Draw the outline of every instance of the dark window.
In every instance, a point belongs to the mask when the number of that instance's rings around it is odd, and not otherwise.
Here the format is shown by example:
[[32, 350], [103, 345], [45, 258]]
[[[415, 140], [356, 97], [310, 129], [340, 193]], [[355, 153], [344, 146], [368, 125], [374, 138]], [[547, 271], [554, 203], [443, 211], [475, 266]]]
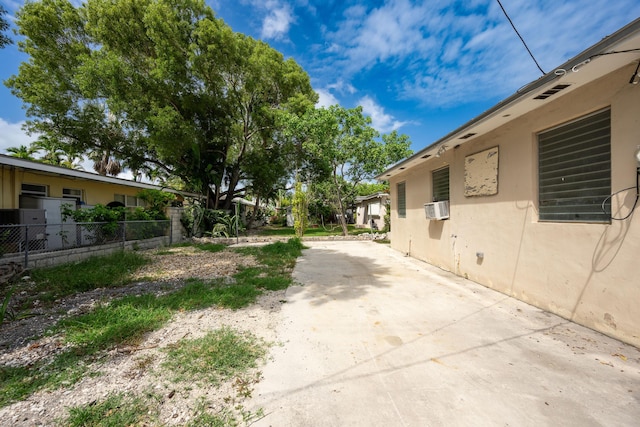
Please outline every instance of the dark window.
[[538, 134], [539, 154], [539, 217], [541, 221], [566, 222], [610, 222], [611, 206], [606, 204], [604, 213], [601, 207], [602, 203], [611, 193], [610, 110], [608, 109]]
[[82, 202], [82, 190], [77, 189], [63, 188], [63, 198], [75, 199], [78, 202]]
[[406, 187], [405, 182], [397, 183], [397, 195], [398, 215], [401, 219], [406, 217]]
[[432, 192], [432, 202], [442, 201], [446, 201], [450, 200], [449, 191], [449, 166], [445, 167], [432, 172], [432, 181], [433, 185]]
[[31, 184], [27, 184], [23, 183], [21, 186], [21, 194], [26, 195], [40, 196], [47, 197], [48, 195], [48, 187], [45, 185]]

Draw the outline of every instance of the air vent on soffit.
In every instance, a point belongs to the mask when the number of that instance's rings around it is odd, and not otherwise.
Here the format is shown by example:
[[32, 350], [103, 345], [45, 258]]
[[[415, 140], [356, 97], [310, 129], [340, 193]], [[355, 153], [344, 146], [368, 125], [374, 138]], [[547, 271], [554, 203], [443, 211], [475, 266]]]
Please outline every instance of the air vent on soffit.
[[539, 95], [533, 98], [534, 99], [538, 99], [543, 100], [548, 98], [565, 89], [571, 85], [569, 84], [561, 84], [555, 86]]

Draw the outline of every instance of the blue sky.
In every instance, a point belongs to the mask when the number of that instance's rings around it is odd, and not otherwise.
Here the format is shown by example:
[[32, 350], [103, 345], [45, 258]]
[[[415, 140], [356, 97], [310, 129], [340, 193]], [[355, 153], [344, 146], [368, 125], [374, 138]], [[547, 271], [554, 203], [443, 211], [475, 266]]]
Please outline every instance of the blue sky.
[[[265, 41], [288, 57], [292, 57], [309, 73], [313, 87], [320, 94], [320, 105], [340, 104], [348, 108], [362, 105], [365, 113], [371, 116], [375, 128], [383, 133], [397, 130], [410, 136], [414, 151], [423, 148], [480, 114], [541, 74], [507, 21], [496, 0], [431, 0], [421, 1], [399, 0], [207, 0], [214, 12], [235, 30]], [[640, 2], [633, 0], [502, 0], [503, 5], [545, 72], [550, 72], [565, 61], [640, 16]], [[20, 130], [25, 117], [20, 101], [3, 84], [0, 88], [0, 154], [8, 147], [28, 143], [31, 139]], [[13, 46], [0, 50], [0, 81], [17, 72], [19, 63], [27, 59]], [[1, 0], [11, 18], [23, 1]]]

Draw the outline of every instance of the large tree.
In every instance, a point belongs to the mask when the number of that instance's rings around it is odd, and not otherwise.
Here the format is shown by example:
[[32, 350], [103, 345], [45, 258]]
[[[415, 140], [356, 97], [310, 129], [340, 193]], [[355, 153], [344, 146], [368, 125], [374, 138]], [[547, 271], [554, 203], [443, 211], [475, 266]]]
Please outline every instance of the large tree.
[[261, 178], [260, 162], [268, 161], [275, 152], [290, 153], [278, 131], [276, 115], [288, 105], [289, 100], [301, 97], [313, 104], [317, 96], [310, 86], [308, 75], [291, 59], [285, 60], [282, 55], [264, 43], [234, 32], [200, 0], [89, 0], [76, 8], [67, 0], [44, 0], [26, 3], [17, 15], [17, 25], [24, 38], [18, 46], [31, 57], [6, 84], [26, 103], [31, 118], [27, 129], [64, 142], [85, 153], [93, 153], [98, 165], [120, 160], [133, 170], [151, 175], [155, 169], [179, 177], [189, 190], [208, 194], [210, 205], [223, 208], [230, 206], [232, 197]]
[[7, 13], [6, 9], [0, 4], [0, 49], [11, 43], [11, 39], [3, 33], [9, 28], [9, 23], [4, 17]]
[[38, 151], [37, 147], [31, 146], [20, 145], [19, 147], [10, 147], [6, 149], [10, 156], [26, 160], [36, 161], [35, 155]]
[[310, 170], [319, 171], [313, 180], [316, 190], [325, 194], [338, 212], [344, 236], [348, 234], [347, 223], [347, 210], [357, 194], [358, 183], [372, 179], [389, 165], [411, 154], [409, 138], [395, 131], [381, 136], [371, 126], [371, 118], [363, 115], [361, 107], [348, 109], [335, 105], [328, 108], [308, 109], [303, 116], [287, 115], [289, 132], [296, 137], [307, 154], [306, 159]]

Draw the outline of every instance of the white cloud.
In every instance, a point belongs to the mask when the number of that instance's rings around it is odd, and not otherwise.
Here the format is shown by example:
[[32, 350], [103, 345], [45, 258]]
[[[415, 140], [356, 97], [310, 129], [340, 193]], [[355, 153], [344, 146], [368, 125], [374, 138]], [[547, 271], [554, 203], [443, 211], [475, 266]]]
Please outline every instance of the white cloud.
[[424, 25], [424, 18], [427, 14], [427, 5], [412, 5], [408, 0], [392, 0], [380, 7], [368, 12], [364, 6], [359, 5], [348, 8], [343, 15], [345, 19], [339, 23], [336, 31], [327, 35], [335, 42], [331, 45], [335, 52], [336, 45], [340, 47], [342, 56], [346, 59], [345, 64], [351, 71], [369, 67], [379, 62], [394, 61], [416, 51], [427, 49], [432, 42], [428, 37], [424, 37], [421, 29]]
[[330, 89], [335, 90], [341, 93], [345, 93], [353, 94], [356, 92], [356, 88], [352, 85], [348, 83], [341, 79], [340, 79], [335, 83], [327, 85], [327, 88]]
[[267, 2], [266, 6], [270, 9], [268, 15], [264, 18], [262, 28], [262, 37], [266, 39], [279, 39], [288, 33], [290, 26], [294, 19], [289, 6], [285, 4], [279, 5], [275, 2]]
[[[329, 61], [329, 66], [320, 68], [336, 80], [335, 70], [342, 70], [342, 79], [349, 80], [355, 75], [369, 72], [387, 77], [389, 90], [395, 90], [401, 99], [415, 99], [435, 107], [452, 105], [509, 95], [525, 84], [542, 75], [494, 0], [478, 0], [463, 2], [448, 0], [434, 0], [419, 2], [404, 0], [388, 0], [378, 7], [370, 8], [360, 5], [346, 9], [337, 23], [326, 32], [327, 40], [324, 60]], [[535, 2], [511, 2], [505, 6], [511, 18], [543, 69], [547, 72], [629, 22], [636, 16], [640, 16], [640, 4], [635, 0], [593, 0], [587, 3], [576, 0], [542, 0]]]
[[318, 101], [316, 105], [319, 107], [328, 107], [332, 105], [339, 104], [338, 99], [328, 90], [323, 89], [319, 89], [315, 91], [318, 93], [319, 97]]
[[370, 115], [372, 122], [372, 127], [382, 133], [387, 133], [400, 128], [408, 123], [396, 120], [390, 115], [385, 113], [383, 107], [379, 105], [369, 96], [365, 96], [359, 100], [358, 104], [362, 106], [364, 115]]
[[38, 137], [27, 135], [22, 129], [24, 122], [12, 123], [8, 122], [1, 118], [0, 119], [0, 153], [6, 154], [6, 149], [10, 147], [18, 147], [21, 145], [29, 146], [31, 142], [35, 141]]

